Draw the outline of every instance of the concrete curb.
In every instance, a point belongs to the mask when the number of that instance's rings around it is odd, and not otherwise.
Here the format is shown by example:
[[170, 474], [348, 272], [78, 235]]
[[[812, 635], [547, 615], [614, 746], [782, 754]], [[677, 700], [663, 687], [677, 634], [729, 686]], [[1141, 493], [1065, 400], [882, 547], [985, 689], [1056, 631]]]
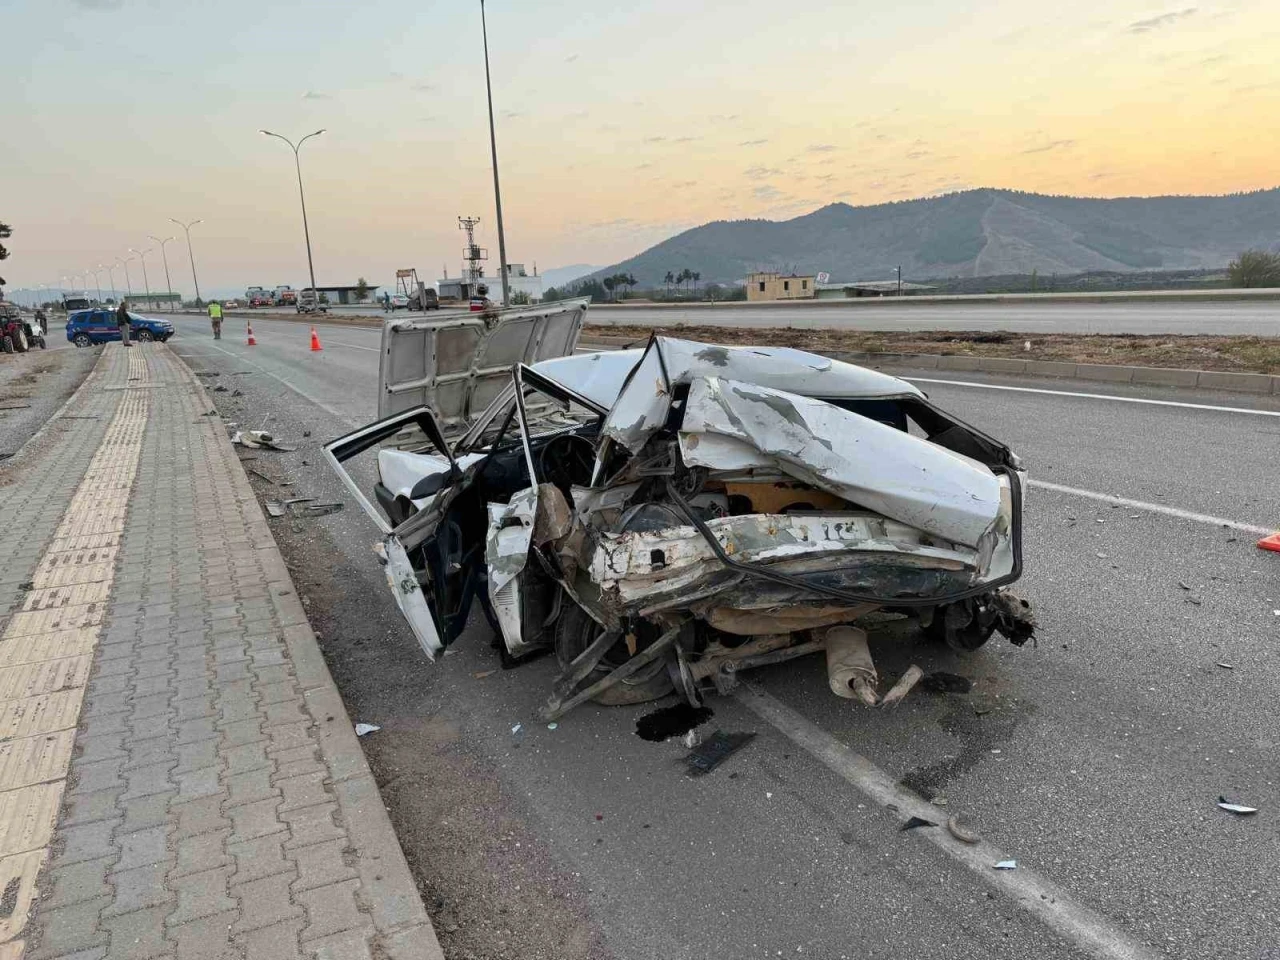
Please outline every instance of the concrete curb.
[[[219, 429], [218, 445], [226, 458], [236, 464], [232, 474], [237, 496], [256, 505], [257, 521], [250, 530], [268, 577], [269, 597], [279, 619], [286, 648], [293, 665], [297, 683], [315, 723], [323, 761], [330, 774], [329, 782], [358, 855], [357, 866], [365, 905], [373, 923], [381, 950], [374, 955], [394, 960], [443, 960], [443, 953], [364, 754], [282, 556], [241, 463], [224, 429]], [[203, 384], [180, 357], [176, 357], [208, 409], [215, 409]]]
[[[918, 369], [958, 372], [979, 372], [1143, 385], [1208, 389], [1221, 391], [1280, 396], [1280, 376], [1275, 375], [1174, 368], [1027, 360], [1012, 358], [872, 352], [835, 352], [827, 354], [833, 358], [864, 366], [896, 365]], [[629, 338], [595, 336], [580, 345], [586, 347], [594, 345], [620, 347], [637, 343]]]

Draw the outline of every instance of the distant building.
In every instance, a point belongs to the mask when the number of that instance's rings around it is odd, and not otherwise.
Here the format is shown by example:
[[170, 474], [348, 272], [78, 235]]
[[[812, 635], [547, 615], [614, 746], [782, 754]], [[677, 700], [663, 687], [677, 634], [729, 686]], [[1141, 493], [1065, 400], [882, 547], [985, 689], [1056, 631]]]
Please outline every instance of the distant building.
[[815, 298], [817, 286], [814, 275], [783, 275], [772, 272], [759, 272], [748, 275], [746, 287], [748, 301], [768, 301]]
[[[327, 297], [328, 301], [332, 304], [335, 300], [339, 304], [347, 304], [360, 302], [358, 285], [347, 285], [343, 286], [321, 286], [317, 288], [317, 292]], [[377, 285], [367, 284], [366, 299], [376, 299]]]
[[816, 299], [836, 299], [906, 295], [920, 293], [934, 288], [930, 285], [894, 280], [872, 281], [825, 282], [816, 285]]
[[[524, 291], [532, 302], [541, 301], [543, 294], [543, 281], [541, 276], [536, 274], [530, 275], [522, 263], [512, 263], [507, 265], [509, 290], [512, 295]], [[465, 278], [442, 278], [436, 282], [437, 294], [441, 300], [451, 300], [466, 301], [481, 294], [473, 288], [473, 284]], [[496, 302], [500, 301], [502, 294], [500, 277], [481, 277], [476, 286], [483, 286], [487, 288], [485, 296]]]

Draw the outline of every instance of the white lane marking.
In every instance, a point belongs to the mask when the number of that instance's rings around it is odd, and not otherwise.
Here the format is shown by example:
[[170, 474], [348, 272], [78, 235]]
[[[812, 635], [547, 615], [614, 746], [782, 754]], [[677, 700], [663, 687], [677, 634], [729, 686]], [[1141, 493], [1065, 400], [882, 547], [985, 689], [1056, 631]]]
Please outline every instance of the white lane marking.
[[1141, 501], [1035, 479], [1027, 479], [1027, 485], [1065, 494], [1082, 497], [1106, 503], [1130, 508], [1252, 534], [1272, 534], [1274, 529], [1242, 523], [1224, 518], [1189, 511], [1174, 507]]
[[339, 420], [354, 428], [364, 425], [363, 424], [343, 414], [325, 402], [312, 396], [292, 383], [240, 354], [235, 353], [211, 343], [205, 345], [252, 367], [282, 384], [306, 400], [317, 406]]
[[381, 348], [377, 348], [337, 341], [329, 340], [325, 341], [328, 343], [333, 345], [346, 347], [373, 352], [381, 352]]
[[[996, 871], [993, 864], [1012, 857], [985, 841], [970, 846], [954, 839], [944, 827], [913, 830], [913, 836], [928, 841], [1088, 955], [1103, 960], [1154, 960], [1156, 953], [1114, 926], [1108, 919], [1073, 899], [1066, 891], [1021, 864], [1016, 871]], [[870, 761], [774, 697], [751, 684], [742, 685], [735, 698], [840, 777], [880, 805], [894, 805], [903, 820], [915, 815], [937, 823], [942, 811], [905, 788]]]
[[1192, 403], [1082, 392], [1065, 391], [991, 384], [986, 383], [915, 377], [904, 377], [907, 381], [919, 383], [928, 383], [1004, 391], [1051, 395], [1161, 406], [1274, 417], [1280, 417], [1280, 411], [1264, 410]]

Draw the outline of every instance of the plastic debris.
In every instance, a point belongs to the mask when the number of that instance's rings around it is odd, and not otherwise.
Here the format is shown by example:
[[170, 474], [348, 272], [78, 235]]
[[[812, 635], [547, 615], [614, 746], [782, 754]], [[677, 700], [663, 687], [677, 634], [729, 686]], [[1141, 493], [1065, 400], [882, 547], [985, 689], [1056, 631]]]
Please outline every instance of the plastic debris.
[[478, 679], [483, 679], [495, 673], [497, 670], [492, 670], [477, 671], [472, 674], [473, 678]]
[[366, 723], [355, 723], [355, 732], [358, 737], [362, 737], [372, 733], [380, 731], [381, 727], [378, 725]]
[[969, 844], [977, 844], [980, 840], [980, 834], [962, 815], [954, 815], [948, 819], [946, 826], [951, 835], [962, 842]]
[[1001, 870], [1015, 870], [1017, 867], [1017, 860], [1004, 860], [998, 862], [994, 865], [994, 869]]
[[1234, 669], [1234, 665], [1230, 663], [1226, 662], [1217, 662], [1216, 665], [1221, 668], [1230, 670]]
[[1242, 816], [1255, 814], [1258, 812], [1258, 808], [1248, 806], [1229, 801], [1223, 796], [1219, 796], [1217, 803], [1218, 807], [1229, 812]]
[[551, 722], [547, 724], [547, 729], [554, 730], [558, 728], [558, 722]]
[[912, 816], [901, 826], [899, 832], [907, 832], [917, 828], [928, 827], [937, 827], [936, 823], [917, 816]]
[[518, 733], [522, 728], [522, 723], [518, 723], [513, 725], [511, 729], [511, 733], [514, 734]]
[[757, 736], [754, 732], [726, 734], [717, 730], [689, 754], [686, 760], [691, 775], [698, 776], [708, 774], [730, 756], [752, 741]]

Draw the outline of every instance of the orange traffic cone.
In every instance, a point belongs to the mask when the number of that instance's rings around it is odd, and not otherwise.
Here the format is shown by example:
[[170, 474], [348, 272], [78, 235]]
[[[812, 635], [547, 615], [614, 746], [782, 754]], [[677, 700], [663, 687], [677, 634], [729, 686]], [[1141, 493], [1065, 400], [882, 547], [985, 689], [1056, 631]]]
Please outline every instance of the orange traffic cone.
[[251, 325], [251, 321], [246, 321], [247, 331], [247, 346], [256, 346], [257, 344]]
[[318, 352], [322, 350], [322, 348], [315, 326], [311, 326], [310, 343], [310, 350], [313, 352]]
[[1280, 532], [1274, 534], [1262, 539], [1257, 542], [1257, 547], [1261, 549], [1280, 553]]

